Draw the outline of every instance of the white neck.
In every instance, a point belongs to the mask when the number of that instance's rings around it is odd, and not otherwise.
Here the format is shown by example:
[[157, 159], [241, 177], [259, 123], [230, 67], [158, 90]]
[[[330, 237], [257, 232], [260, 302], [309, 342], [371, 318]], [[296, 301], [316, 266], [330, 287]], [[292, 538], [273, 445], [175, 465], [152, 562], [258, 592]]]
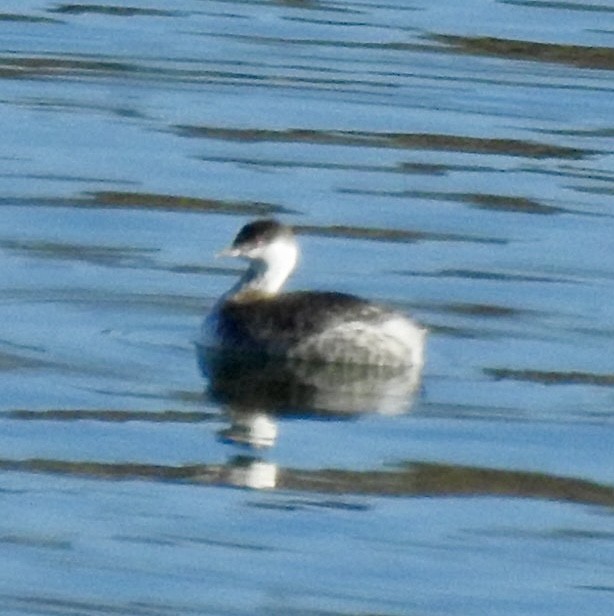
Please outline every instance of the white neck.
[[250, 265], [248, 269], [238, 282], [227, 295], [231, 296], [248, 291], [253, 291], [270, 295], [274, 295], [278, 293], [296, 266], [298, 255], [298, 249], [294, 241], [281, 240], [274, 242], [264, 249], [259, 259], [250, 259]]

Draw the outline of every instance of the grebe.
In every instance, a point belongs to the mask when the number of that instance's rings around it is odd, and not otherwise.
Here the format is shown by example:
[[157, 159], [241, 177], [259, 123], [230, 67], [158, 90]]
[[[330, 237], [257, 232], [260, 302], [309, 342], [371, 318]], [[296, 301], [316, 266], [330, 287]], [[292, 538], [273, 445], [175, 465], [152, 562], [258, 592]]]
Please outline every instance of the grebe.
[[290, 227], [272, 219], [264, 219], [249, 223], [240, 230], [230, 247], [218, 256], [238, 257], [249, 261], [249, 267], [239, 281], [219, 299], [203, 324], [202, 346], [226, 351], [324, 363], [361, 364], [373, 366], [411, 366], [420, 369], [423, 363], [426, 330], [399, 312], [349, 294], [319, 291], [279, 292], [296, 265], [299, 251], [293, 231]]

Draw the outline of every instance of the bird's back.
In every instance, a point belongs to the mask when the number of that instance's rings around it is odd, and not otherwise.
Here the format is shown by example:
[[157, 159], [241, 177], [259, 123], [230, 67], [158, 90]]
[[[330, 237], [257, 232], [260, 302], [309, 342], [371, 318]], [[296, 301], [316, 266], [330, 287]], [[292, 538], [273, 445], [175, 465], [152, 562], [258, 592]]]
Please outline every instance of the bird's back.
[[333, 292], [296, 292], [271, 296], [248, 294], [229, 299], [222, 303], [215, 316], [215, 337], [222, 348], [311, 361], [388, 365], [421, 365], [425, 331], [400, 313], [349, 294]]

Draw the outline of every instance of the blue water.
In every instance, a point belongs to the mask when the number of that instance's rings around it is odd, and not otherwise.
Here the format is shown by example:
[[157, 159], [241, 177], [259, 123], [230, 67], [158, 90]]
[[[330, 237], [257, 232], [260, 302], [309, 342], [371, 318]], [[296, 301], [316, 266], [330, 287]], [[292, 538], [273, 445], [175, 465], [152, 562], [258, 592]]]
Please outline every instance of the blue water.
[[[262, 2], [216, 1], [59, 3], [5, 1], [0, 11], [0, 392], [0, 612], [9, 616], [255, 614], [337, 615], [610, 614], [614, 589], [613, 507], [614, 299], [613, 136], [614, 2], [474, 1], [462, 3], [351, 1]], [[302, 250], [301, 264], [288, 287], [344, 290], [397, 306], [430, 328], [425, 370], [411, 392], [378, 378], [349, 384], [340, 374], [317, 373], [316, 394], [292, 399], [256, 398], [250, 385], [265, 383], [269, 373], [220, 385], [200, 371], [196, 342], [203, 315], [240, 274], [240, 264], [213, 258], [247, 220], [272, 214], [297, 227]]]

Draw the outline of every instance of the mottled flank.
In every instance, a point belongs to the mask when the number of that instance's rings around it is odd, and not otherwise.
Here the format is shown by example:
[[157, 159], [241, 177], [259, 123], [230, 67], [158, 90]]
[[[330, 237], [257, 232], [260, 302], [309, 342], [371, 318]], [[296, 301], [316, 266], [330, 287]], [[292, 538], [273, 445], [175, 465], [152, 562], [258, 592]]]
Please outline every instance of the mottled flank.
[[224, 303], [219, 312], [219, 334], [225, 345], [254, 352], [313, 361], [375, 364], [402, 363], [402, 356], [408, 352], [407, 344], [398, 344], [398, 350], [390, 354], [390, 344], [396, 348], [394, 332], [386, 332], [386, 325], [404, 316], [351, 295], [331, 292], [296, 292], [273, 297], [250, 297]]

